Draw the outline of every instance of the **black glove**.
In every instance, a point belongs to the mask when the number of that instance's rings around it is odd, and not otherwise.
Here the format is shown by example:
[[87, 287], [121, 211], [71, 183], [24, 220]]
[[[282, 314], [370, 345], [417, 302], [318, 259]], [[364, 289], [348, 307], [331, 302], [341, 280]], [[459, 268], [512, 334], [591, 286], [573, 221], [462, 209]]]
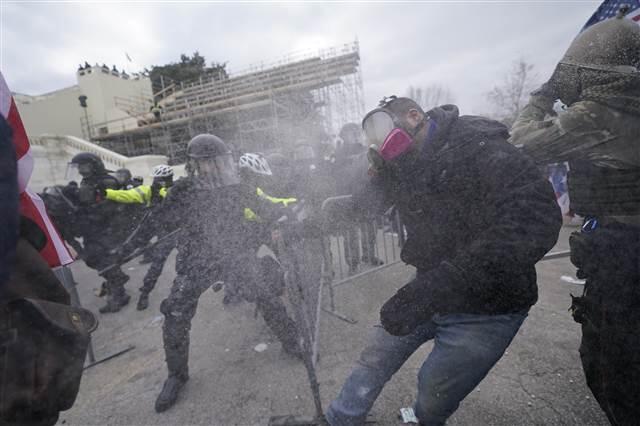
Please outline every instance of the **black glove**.
[[395, 295], [386, 302], [381, 309], [380, 314], [380, 320], [383, 327], [389, 334], [396, 336], [402, 336], [407, 335], [414, 331], [418, 326], [429, 321], [435, 313], [431, 308], [431, 304], [426, 295], [426, 288], [427, 282], [423, 279], [416, 278], [406, 285], [397, 291]]

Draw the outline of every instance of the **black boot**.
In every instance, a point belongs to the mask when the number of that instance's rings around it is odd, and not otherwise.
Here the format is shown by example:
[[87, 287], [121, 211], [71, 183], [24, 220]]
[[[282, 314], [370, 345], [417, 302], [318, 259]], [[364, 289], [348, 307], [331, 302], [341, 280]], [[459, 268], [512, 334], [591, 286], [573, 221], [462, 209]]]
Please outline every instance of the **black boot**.
[[155, 405], [156, 412], [162, 412], [174, 405], [177, 400], [180, 391], [189, 378], [188, 369], [188, 337], [185, 341], [179, 342], [171, 342], [171, 339], [167, 339], [165, 334], [165, 358], [169, 374], [157, 399]]
[[108, 293], [106, 305], [99, 309], [99, 313], [110, 313], [117, 312], [129, 303], [130, 297], [125, 290], [124, 285], [130, 278], [119, 269], [115, 269], [104, 275], [107, 280], [107, 287]]
[[303, 352], [299, 344], [295, 343], [296, 344], [286, 344], [282, 343], [282, 348], [285, 354], [289, 356], [298, 360], [303, 360]]
[[148, 307], [149, 301], [149, 297], [148, 293], [142, 292], [139, 297], [137, 304], [137, 310], [140, 311], [144, 310]]
[[292, 319], [288, 316], [285, 305], [279, 297], [259, 297], [256, 301], [257, 308], [261, 313], [266, 323], [281, 343], [284, 352], [288, 355], [302, 360], [303, 352], [299, 342], [297, 328]]
[[159, 413], [165, 411], [174, 405], [178, 398], [179, 392], [188, 380], [188, 376], [170, 375], [168, 379], [165, 382], [155, 404], [155, 410]]

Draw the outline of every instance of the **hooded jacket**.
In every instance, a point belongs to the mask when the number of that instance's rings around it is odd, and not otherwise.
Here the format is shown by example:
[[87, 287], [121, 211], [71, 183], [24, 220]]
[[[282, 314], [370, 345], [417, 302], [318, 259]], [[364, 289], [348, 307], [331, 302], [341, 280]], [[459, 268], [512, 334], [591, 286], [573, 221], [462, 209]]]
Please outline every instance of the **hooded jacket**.
[[401, 252], [401, 260], [416, 267], [423, 282], [422, 293], [433, 311], [441, 314], [456, 313], [497, 314], [525, 311], [537, 301], [535, 263], [555, 245], [562, 222], [561, 215], [550, 183], [542, 176], [533, 161], [507, 142], [508, 134], [506, 127], [496, 121], [474, 116], [459, 116], [457, 106], [446, 105], [427, 112], [436, 126], [418, 155], [379, 175], [355, 200], [362, 208], [374, 204], [384, 208], [394, 203], [407, 230], [407, 240]]

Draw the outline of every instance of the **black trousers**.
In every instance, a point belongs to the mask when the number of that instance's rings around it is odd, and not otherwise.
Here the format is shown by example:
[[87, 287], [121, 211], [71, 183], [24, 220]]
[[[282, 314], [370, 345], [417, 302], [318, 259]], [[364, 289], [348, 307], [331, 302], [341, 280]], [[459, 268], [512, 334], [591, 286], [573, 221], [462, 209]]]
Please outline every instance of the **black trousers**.
[[582, 339], [580, 349], [581, 360], [588, 385], [599, 404], [613, 425], [637, 425], [640, 418], [640, 273], [640, 228], [617, 224], [612, 227], [603, 227], [587, 235], [582, 234], [579, 239], [571, 238], [572, 259], [586, 278], [585, 293], [579, 302], [580, 314], [574, 316], [582, 327]]
[[[117, 262], [117, 257], [110, 254], [111, 246], [100, 241], [90, 240], [86, 240], [84, 246], [84, 261], [89, 268], [99, 271]], [[110, 298], [119, 298], [125, 296], [125, 291], [124, 284], [129, 280], [129, 276], [124, 273], [119, 265], [100, 275], [106, 280], [106, 285]]]
[[254, 253], [245, 253], [223, 262], [219, 266], [201, 274], [179, 275], [175, 278], [170, 294], [161, 304], [161, 311], [165, 317], [163, 328], [163, 339], [169, 376], [188, 377], [188, 357], [191, 322], [196, 313], [199, 297], [215, 282], [221, 279], [226, 282], [231, 280], [240, 286], [241, 294], [248, 300], [254, 302], [265, 321], [286, 349], [297, 347], [297, 333], [295, 324], [288, 315], [279, 290], [280, 282], [274, 282], [276, 275], [280, 280], [281, 274], [274, 271], [273, 265], [264, 270], [265, 264], [259, 262]]
[[168, 257], [175, 246], [175, 240], [171, 238], [167, 240], [161, 241], [154, 247], [147, 252], [151, 260], [150, 266], [143, 279], [143, 285], [140, 289], [141, 293], [149, 294], [154, 288], [162, 272], [165, 263]]

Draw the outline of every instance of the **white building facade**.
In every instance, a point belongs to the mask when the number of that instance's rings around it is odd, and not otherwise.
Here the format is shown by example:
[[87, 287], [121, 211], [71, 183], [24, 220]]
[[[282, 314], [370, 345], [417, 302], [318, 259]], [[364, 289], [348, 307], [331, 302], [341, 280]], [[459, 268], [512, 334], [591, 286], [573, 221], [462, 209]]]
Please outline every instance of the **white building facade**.
[[[15, 93], [14, 98], [29, 137], [37, 137], [43, 134], [68, 135], [87, 139], [96, 136], [138, 127], [138, 120], [148, 114], [153, 101], [151, 82], [148, 77], [140, 75], [131, 75], [103, 66], [95, 65], [82, 68], [77, 71], [77, 85], [40, 95], [33, 96]], [[81, 107], [80, 96], [86, 96], [86, 108]]]

